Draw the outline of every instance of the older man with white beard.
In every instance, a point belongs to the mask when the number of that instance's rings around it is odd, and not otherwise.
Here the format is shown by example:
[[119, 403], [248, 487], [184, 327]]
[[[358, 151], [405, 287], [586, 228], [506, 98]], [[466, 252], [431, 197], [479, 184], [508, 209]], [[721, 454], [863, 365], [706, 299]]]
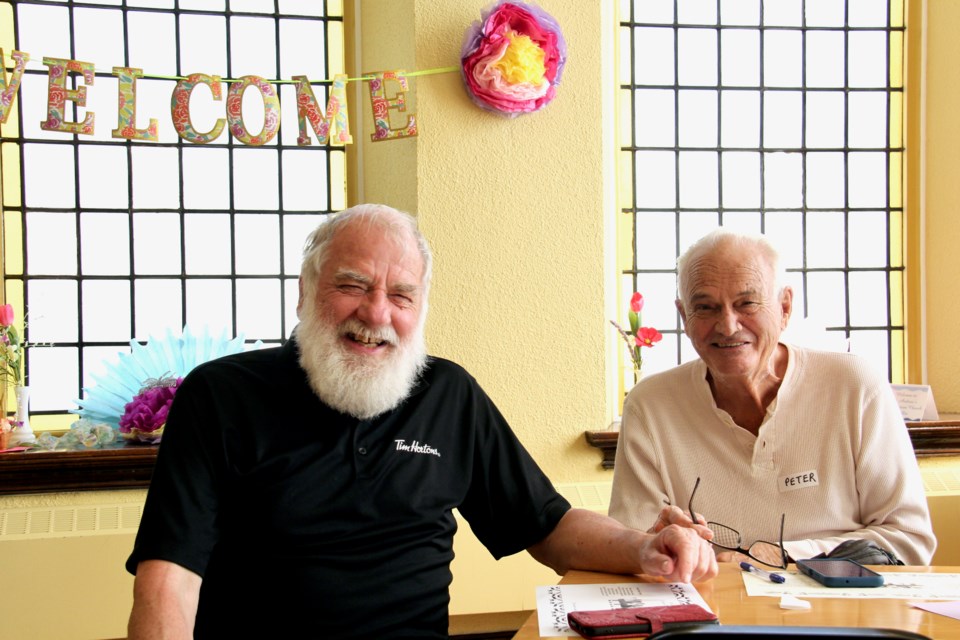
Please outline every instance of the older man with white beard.
[[412, 216], [382, 205], [363, 205], [346, 210], [321, 226], [309, 238], [300, 278], [299, 324], [292, 339], [280, 347], [229, 356], [197, 367], [182, 383], [170, 413], [134, 550], [126, 565], [136, 576], [128, 638], [320, 637], [325, 638], [446, 638], [455, 507], [495, 557], [525, 550], [559, 573], [578, 568], [658, 575], [674, 581], [702, 580], [716, 575], [717, 566], [704, 530], [671, 526], [654, 535], [630, 529], [605, 516], [570, 507], [535, 464], [476, 381], [455, 363], [426, 356], [423, 333], [431, 271], [431, 253]]

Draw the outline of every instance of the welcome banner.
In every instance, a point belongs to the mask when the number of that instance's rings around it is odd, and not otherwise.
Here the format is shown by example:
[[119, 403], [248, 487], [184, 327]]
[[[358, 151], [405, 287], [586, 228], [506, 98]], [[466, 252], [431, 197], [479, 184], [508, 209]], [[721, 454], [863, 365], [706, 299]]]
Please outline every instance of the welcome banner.
[[[171, 97], [170, 116], [179, 137], [192, 144], [205, 144], [218, 140], [225, 128], [241, 144], [255, 146], [267, 144], [277, 135], [280, 125], [280, 102], [274, 85], [282, 82], [295, 83], [299, 133], [297, 139], [298, 146], [311, 146], [310, 129], [319, 143], [341, 146], [353, 143], [349, 130], [346, 89], [347, 82], [359, 80], [368, 82], [374, 126], [373, 141], [394, 140], [418, 135], [416, 114], [406, 114], [400, 127], [391, 127], [390, 112], [406, 113], [406, 94], [409, 90], [407, 76], [454, 71], [459, 66], [409, 74], [401, 70], [379, 72], [353, 80], [340, 73], [329, 82], [331, 87], [325, 108], [320, 105], [313, 91], [310, 80], [305, 76], [294, 76], [288, 81], [267, 80], [254, 74], [226, 80], [218, 76], [200, 73], [178, 78]], [[95, 113], [88, 111], [80, 121], [67, 120], [66, 113], [68, 101], [85, 108], [88, 88], [94, 85], [95, 73], [94, 64], [75, 60], [43, 57], [42, 62], [47, 68], [47, 110], [40, 126], [43, 130], [80, 135], [94, 135]], [[157, 118], [148, 117], [146, 128], [137, 128], [137, 79], [146, 77], [141, 68], [113, 67], [112, 73], [118, 80], [118, 122], [111, 134], [113, 138], [151, 142], [158, 141]], [[0, 75], [0, 122], [7, 123], [31, 54], [14, 50], [10, 55], [14, 67], [8, 76], [5, 64]], [[191, 101], [204, 99], [223, 102], [223, 84], [227, 86], [224, 118], [218, 118], [209, 131], [197, 131], [190, 118]], [[263, 127], [258, 133], [250, 133], [244, 121], [244, 93], [248, 90], [258, 91], [263, 103]], [[76, 80], [76, 89], [69, 89], [67, 83], [72, 73]], [[206, 87], [206, 98], [195, 94], [195, 88]], [[6, 59], [0, 48], [0, 60]]]

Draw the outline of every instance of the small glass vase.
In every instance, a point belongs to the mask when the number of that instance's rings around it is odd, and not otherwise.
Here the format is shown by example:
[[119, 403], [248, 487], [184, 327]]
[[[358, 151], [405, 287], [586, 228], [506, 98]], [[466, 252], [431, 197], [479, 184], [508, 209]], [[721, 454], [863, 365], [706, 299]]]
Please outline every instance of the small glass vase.
[[30, 388], [27, 386], [16, 386], [15, 390], [16, 410], [15, 419], [18, 425], [14, 427], [11, 433], [10, 446], [22, 446], [32, 444], [36, 442], [36, 438], [29, 421], [29, 402]]

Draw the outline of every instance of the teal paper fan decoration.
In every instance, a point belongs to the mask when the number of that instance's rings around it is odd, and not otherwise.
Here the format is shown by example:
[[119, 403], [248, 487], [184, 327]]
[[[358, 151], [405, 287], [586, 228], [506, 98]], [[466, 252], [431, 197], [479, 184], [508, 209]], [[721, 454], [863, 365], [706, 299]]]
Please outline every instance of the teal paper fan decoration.
[[[85, 399], [73, 401], [81, 408], [68, 411], [94, 421], [106, 423], [117, 429], [126, 406], [142, 389], [147, 381], [168, 377], [183, 377], [198, 365], [219, 357], [245, 351], [244, 338], [242, 334], [230, 339], [225, 331], [218, 337], [211, 336], [206, 328], [199, 335], [192, 332], [189, 327], [184, 327], [182, 334], [178, 336], [168, 329], [166, 335], [161, 339], [151, 336], [145, 346], [135, 340], [130, 341], [131, 352], [118, 354], [118, 361], [105, 363], [106, 373], [102, 375], [90, 374], [97, 385], [89, 388], [83, 387]], [[254, 349], [261, 347], [262, 342], [258, 340], [250, 347]]]

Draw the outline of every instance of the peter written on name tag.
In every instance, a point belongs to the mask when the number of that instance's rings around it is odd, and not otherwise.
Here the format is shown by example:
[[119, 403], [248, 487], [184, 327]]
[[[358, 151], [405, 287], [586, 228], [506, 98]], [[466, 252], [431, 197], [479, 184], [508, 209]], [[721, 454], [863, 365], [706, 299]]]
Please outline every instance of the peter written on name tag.
[[933, 421], [939, 418], [931, 387], [927, 385], [915, 385], [893, 384], [892, 387], [904, 419], [910, 421]]

